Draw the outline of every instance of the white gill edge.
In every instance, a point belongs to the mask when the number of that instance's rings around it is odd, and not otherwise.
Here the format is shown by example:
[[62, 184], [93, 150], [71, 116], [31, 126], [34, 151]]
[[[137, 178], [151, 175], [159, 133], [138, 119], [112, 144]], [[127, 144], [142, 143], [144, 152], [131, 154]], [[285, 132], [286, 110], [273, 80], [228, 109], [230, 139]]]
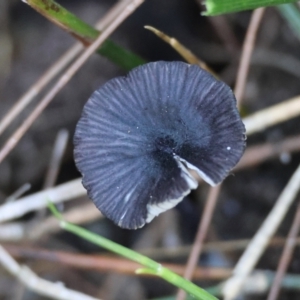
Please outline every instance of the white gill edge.
[[179, 157], [175, 155], [174, 154], [174, 158], [175, 158], [179, 168], [182, 170], [181, 174], [188, 184], [189, 187], [179, 198], [175, 199], [168, 199], [165, 201], [160, 203], [154, 204], [147, 204], [147, 209], [148, 213], [146, 221], [146, 223], [150, 223], [154, 218], [163, 212], [172, 208], [177, 205], [180, 201], [182, 201], [184, 197], [190, 193], [191, 189], [195, 189], [198, 187], [198, 183], [194, 177], [189, 173], [187, 169], [183, 163], [183, 160]]
[[179, 158], [181, 162], [183, 162], [189, 169], [194, 170], [195, 170], [200, 177], [206, 182], [212, 186], [215, 186], [219, 183], [216, 183], [208, 176], [202, 171], [193, 165], [191, 164], [187, 161], [181, 158]]

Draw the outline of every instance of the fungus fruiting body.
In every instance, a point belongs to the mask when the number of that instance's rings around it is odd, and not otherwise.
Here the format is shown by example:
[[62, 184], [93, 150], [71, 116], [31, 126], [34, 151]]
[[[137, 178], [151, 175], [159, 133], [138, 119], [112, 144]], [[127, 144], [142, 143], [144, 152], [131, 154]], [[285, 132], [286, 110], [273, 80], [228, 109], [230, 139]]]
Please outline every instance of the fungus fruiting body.
[[224, 83], [217, 80], [207, 72], [195, 65], [191, 65], [181, 62], [168, 62], [158, 61], [135, 68], [125, 77], [119, 77], [111, 80], [94, 92], [84, 107], [82, 116], [77, 125], [74, 140], [75, 148], [74, 153], [76, 165], [83, 176], [82, 182], [92, 200], [102, 213], [123, 228], [134, 229], [141, 227], [162, 212], [173, 207], [179, 202], [193, 189], [197, 188], [198, 183], [187, 169], [193, 169], [208, 183], [213, 186], [221, 182], [240, 159], [245, 147], [245, 129], [238, 112], [235, 98], [230, 88]]

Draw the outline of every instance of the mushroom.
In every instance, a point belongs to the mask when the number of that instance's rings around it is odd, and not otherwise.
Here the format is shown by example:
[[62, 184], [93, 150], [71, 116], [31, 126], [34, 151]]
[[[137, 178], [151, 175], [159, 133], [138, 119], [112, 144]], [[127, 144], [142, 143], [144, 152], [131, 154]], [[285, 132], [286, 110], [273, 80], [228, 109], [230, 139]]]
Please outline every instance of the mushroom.
[[191, 190], [197, 188], [198, 183], [188, 169], [195, 170], [204, 181], [213, 186], [221, 182], [239, 161], [245, 149], [245, 129], [238, 112], [234, 95], [229, 87], [199, 67], [181, 62], [172, 62], [158, 61], [135, 68], [125, 77], [114, 78], [95, 91], [85, 105], [74, 136], [74, 149], [75, 162], [83, 177], [82, 182], [89, 196], [101, 212], [119, 226], [128, 229], [134, 229], [142, 227], [156, 216], [178, 204]]

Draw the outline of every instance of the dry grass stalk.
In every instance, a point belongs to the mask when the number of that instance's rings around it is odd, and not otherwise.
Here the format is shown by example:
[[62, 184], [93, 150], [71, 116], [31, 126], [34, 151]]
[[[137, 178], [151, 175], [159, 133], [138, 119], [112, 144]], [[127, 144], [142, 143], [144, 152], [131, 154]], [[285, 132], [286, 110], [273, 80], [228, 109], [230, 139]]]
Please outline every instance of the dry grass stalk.
[[296, 97], [286, 100], [280, 103], [267, 108], [261, 110], [243, 119], [246, 129], [248, 135], [256, 133], [264, 130], [269, 127], [277, 124], [291, 119], [300, 115], [300, 96], [296, 96]]
[[235, 95], [239, 103], [241, 102], [244, 94], [249, 68], [252, 55], [256, 39], [258, 29], [261, 23], [262, 18], [266, 8], [259, 8], [254, 11], [252, 15], [250, 23], [246, 34], [245, 41], [243, 45], [242, 54], [239, 67], [238, 69], [235, 90]]
[[29, 212], [38, 210], [46, 207], [48, 201], [55, 203], [58, 203], [70, 200], [74, 198], [86, 195], [86, 191], [83, 187], [81, 183], [81, 179], [76, 179], [63, 184], [59, 185], [53, 188], [30, 195], [19, 200], [15, 202], [5, 204], [0, 207], [0, 223], [20, 217]]
[[257, 165], [271, 158], [279, 156], [284, 153], [299, 152], [300, 150], [300, 134], [295, 136], [286, 138], [275, 143], [267, 143], [248, 147], [245, 152], [242, 158], [238, 164], [235, 168], [234, 171]]
[[69, 132], [67, 130], [63, 129], [57, 133], [57, 134], [54, 146], [52, 151], [52, 155], [51, 158], [45, 178], [45, 183], [44, 181], [43, 189], [45, 189], [50, 188], [54, 186], [60, 169], [62, 160], [68, 141], [69, 136]]
[[282, 281], [287, 269], [292, 257], [293, 252], [297, 243], [297, 237], [299, 233], [300, 227], [300, 204], [298, 204], [296, 214], [294, 218], [293, 223], [289, 232], [279, 264], [277, 270], [275, 277], [268, 296], [267, 300], [276, 300], [278, 297]]
[[[1, 224], [0, 229], [0, 241], [19, 241], [28, 239], [32, 240], [36, 240], [50, 234], [53, 234], [60, 231], [61, 229], [57, 220], [53, 215], [44, 219], [37, 225], [35, 220], [34, 224], [23, 222], [12, 222], [5, 224]], [[93, 203], [87, 201], [87, 204], [79, 205], [63, 213], [64, 219], [69, 222], [75, 224], [82, 224], [91, 222], [102, 218], [103, 217], [99, 210], [95, 207]]]
[[[41, 261], [46, 261], [58, 264], [82, 269], [95, 270], [102, 272], [116, 272], [131, 275], [135, 275], [136, 270], [141, 267], [138, 263], [131, 261], [127, 259], [113, 256], [103, 255], [80, 254], [63, 251], [53, 251], [37, 248], [12, 245], [7, 245], [6, 248], [9, 253], [14, 257], [21, 259], [28, 259]], [[197, 268], [193, 278], [196, 280], [210, 279], [215, 280], [227, 278], [231, 273], [231, 269], [221, 268], [212, 268], [208, 267], [206, 268]], [[181, 275], [184, 273], [184, 265], [169, 263], [161, 263], [167, 268]], [[144, 276], [149, 276], [149, 274], [144, 274]]]
[[157, 36], [167, 43], [181, 55], [188, 63], [197, 65], [209, 72], [217, 78], [218, 78], [217, 74], [210, 68], [209, 68], [205, 62], [200, 59], [193, 53], [179, 42], [178, 40], [174, 38], [169, 36], [163, 32], [151, 26], [144, 26], [144, 28], [149, 30], [151, 31]]

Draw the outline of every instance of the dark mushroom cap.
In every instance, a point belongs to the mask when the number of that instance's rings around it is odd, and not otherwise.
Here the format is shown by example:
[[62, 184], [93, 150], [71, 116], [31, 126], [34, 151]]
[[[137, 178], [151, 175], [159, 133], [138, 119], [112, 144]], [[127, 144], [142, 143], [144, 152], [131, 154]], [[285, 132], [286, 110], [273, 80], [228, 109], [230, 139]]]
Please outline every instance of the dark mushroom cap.
[[129, 72], [128, 76], [112, 79], [95, 91], [84, 107], [82, 116], [77, 125], [74, 139], [75, 149], [74, 153], [76, 165], [83, 176], [83, 184], [92, 200], [102, 213], [123, 228], [134, 229], [141, 227], [163, 211], [173, 207], [199, 183], [188, 173], [187, 168], [193, 169], [208, 183], [213, 186], [221, 182], [241, 158], [245, 147], [245, 129], [238, 112], [235, 98], [230, 88], [199, 67], [181, 62], [167, 62], [159, 61], [138, 67]]

